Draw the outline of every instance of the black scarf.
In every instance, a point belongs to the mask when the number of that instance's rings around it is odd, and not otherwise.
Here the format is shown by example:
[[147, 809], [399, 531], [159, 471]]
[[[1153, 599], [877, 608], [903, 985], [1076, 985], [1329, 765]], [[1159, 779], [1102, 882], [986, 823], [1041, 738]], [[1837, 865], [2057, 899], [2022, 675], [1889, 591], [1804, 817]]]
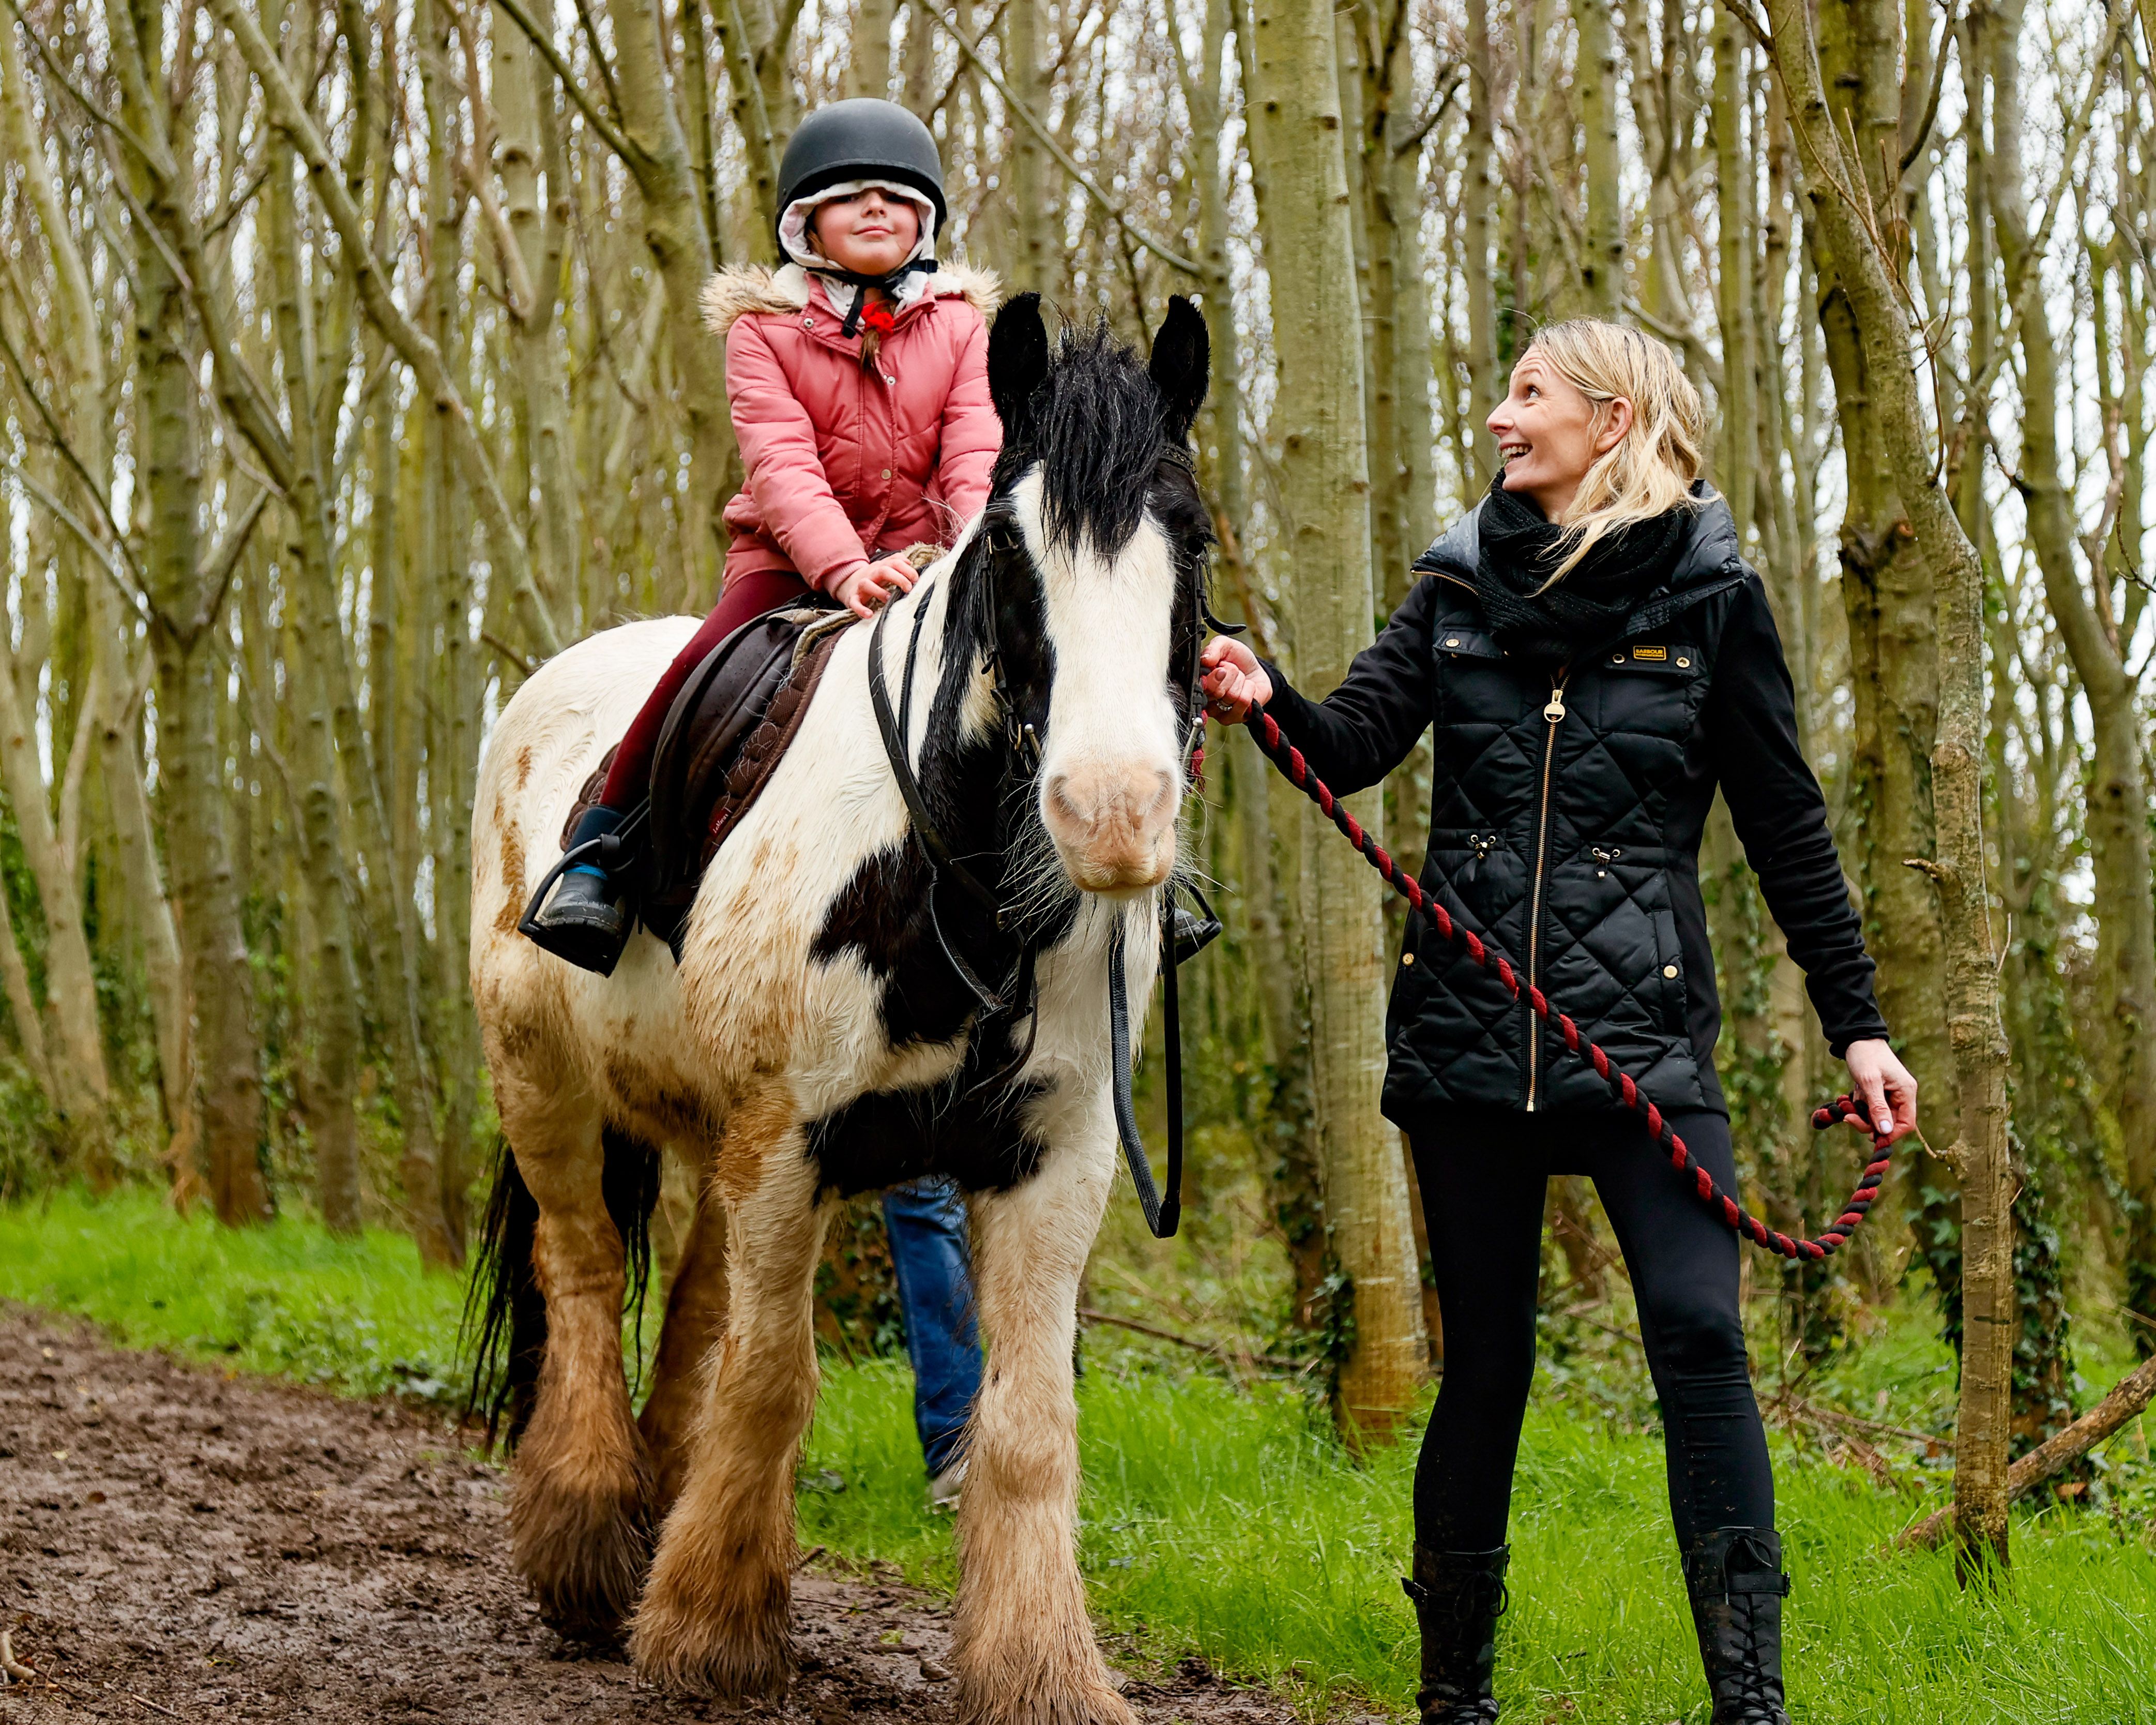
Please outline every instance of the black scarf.
[[1548, 521], [1531, 498], [1504, 490], [1501, 470], [1481, 511], [1476, 588], [1499, 646], [1514, 656], [1553, 663], [1568, 663], [1620, 639], [1629, 616], [1643, 599], [1672, 575], [1694, 511], [1681, 506], [1606, 535], [1557, 585], [1541, 590], [1567, 552], [1560, 527]]

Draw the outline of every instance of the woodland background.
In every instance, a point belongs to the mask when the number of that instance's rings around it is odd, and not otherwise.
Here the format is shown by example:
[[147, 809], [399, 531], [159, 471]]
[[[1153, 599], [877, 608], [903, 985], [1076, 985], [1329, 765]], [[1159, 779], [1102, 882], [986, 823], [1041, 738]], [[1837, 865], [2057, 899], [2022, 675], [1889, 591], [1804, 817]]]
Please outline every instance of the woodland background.
[[[2149, 363], [2156, 350], [2156, 28], [2122, 0], [7, 0], [0, 33], [0, 1189], [156, 1183], [234, 1227], [305, 1209], [335, 1231], [389, 1221], [434, 1266], [461, 1263], [495, 1134], [465, 973], [470, 793], [490, 718], [536, 662], [594, 629], [711, 602], [738, 462], [696, 290], [715, 265], [769, 258], [776, 157], [801, 113], [839, 94], [889, 94], [930, 121], [945, 151], [956, 253], [1138, 340], [1175, 292], [1201, 300], [1216, 362], [1200, 454], [1220, 539], [1214, 600], [1311, 688], [1327, 687], [1405, 591], [1413, 557], [1488, 483], [1495, 453], [1481, 424], [1537, 321], [1580, 312], [1626, 318], [1672, 344], [1715, 414], [1712, 470], [1771, 593], [1898, 1046], [1923, 1086], [1928, 1147], [1903, 1156], [1872, 1226], [1825, 1267], [1749, 1262], [1763, 1332], [1799, 1376], [1862, 1342], [1897, 1302], [1930, 1306], [1961, 1357], [1957, 1519], [1965, 1553], [2005, 1550], [2005, 1464], [2079, 1412], [2075, 1343], [2092, 1329], [2156, 1353], [2156, 896], [2151, 872]], [[1308, 1362], [1358, 1442], [1394, 1431], [1443, 1351], [1400, 1141], [1375, 1108], [1391, 915], [1369, 874], [1236, 736], [1214, 734], [1197, 838], [1230, 929], [1186, 983], [1199, 1267], [1235, 1286], [1244, 1363]], [[1809, 1131], [1809, 1107], [1841, 1087], [1724, 817], [1704, 858], [1727, 1019], [1720, 1056], [1749, 1204], [1789, 1233], [1817, 1233], [1855, 1178], [1857, 1142]], [[1624, 1291], [1589, 1190], [1555, 1187], [1548, 1304], [1590, 1325]], [[831, 1254], [826, 1330], [850, 1347], [891, 1341], [871, 1211], [860, 1206]], [[1404, 858], [1419, 855], [1426, 788], [1413, 767], [1355, 806]], [[1118, 1225], [1095, 1273], [1173, 1315], [1163, 1260]]]

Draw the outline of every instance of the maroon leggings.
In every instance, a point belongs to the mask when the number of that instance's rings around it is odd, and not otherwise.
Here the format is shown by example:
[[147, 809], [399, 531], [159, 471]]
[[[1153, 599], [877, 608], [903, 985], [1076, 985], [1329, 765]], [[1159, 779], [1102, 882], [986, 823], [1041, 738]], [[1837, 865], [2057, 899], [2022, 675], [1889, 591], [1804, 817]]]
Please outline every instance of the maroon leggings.
[[717, 603], [697, 631], [672, 661], [623, 737], [604, 785], [602, 800], [608, 809], [624, 812], [647, 796], [654, 754], [668, 712], [686, 680], [715, 647], [737, 627], [767, 612], [808, 595], [812, 589], [792, 570], [772, 569], [742, 573], [726, 581]]

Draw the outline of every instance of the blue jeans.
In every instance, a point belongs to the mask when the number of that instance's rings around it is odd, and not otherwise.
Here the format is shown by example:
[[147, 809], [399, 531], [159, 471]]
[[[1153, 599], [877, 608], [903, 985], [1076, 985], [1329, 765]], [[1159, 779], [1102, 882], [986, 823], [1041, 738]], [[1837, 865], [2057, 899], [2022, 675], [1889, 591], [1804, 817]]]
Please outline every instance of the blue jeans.
[[954, 1462], [982, 1377], [982, 1355], [976, 1324], [965, 1205], [954, 1182], [929, 1177], [890, 1190], [884, 1197], [884, 1210], [909, 1353], [916, 1378], [915, 1412], [917, 1430], [929, 1476], [938, 1476]]

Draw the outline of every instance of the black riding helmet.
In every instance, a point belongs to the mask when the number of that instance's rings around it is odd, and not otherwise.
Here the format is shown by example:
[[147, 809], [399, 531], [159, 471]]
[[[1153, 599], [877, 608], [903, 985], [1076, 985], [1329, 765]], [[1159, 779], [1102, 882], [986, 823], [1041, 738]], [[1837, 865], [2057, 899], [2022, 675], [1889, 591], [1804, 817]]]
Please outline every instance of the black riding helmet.
[[839, 100], [814, 111], [794, 130], [780, 165], [778, 205], [780, 219], [793, 204], [831, 186], [857, 180], [884, 180], [919, 190], [932, 203], [936, 233], [947, 218], [942, 163], [935, 141], [927, 125], [904, 107], [882, 99], [860, 97]]

